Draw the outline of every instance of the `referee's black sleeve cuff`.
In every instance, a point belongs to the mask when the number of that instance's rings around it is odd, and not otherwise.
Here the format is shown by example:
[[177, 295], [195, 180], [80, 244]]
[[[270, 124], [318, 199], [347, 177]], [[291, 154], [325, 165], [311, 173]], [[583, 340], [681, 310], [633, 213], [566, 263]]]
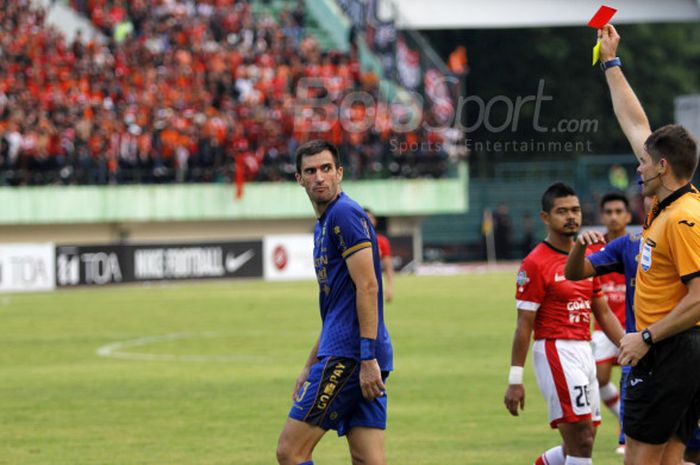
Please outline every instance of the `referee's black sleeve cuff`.
[[681, 277], [681, 281], [685, 284], [687, 285], [691, 280], [695, 278], [700, 277], [700, 271], [698, 271], [693, 273], [682, 276]]

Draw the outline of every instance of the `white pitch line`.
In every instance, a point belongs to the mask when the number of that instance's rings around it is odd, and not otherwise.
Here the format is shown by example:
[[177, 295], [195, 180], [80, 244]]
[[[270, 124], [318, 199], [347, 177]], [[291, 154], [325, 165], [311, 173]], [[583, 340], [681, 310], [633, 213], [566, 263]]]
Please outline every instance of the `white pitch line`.
[[147, 361], [203, 362], [228, 362], [251, 361], [259, 361], [266, 358], [262, 356], [242, 355], [186, 355], [164, 354], [154, 354], [123, 351], [124, 349], [132, 347], [140, 347], [166, 341], [185, 339], [217, 337], [217, 333], [213, 332], [192, 333], [190, 332], [181, 332], [155, 336], [150, 336], [107, 344], [98, 348], [96, 352], [98, 356], [128, 360]]

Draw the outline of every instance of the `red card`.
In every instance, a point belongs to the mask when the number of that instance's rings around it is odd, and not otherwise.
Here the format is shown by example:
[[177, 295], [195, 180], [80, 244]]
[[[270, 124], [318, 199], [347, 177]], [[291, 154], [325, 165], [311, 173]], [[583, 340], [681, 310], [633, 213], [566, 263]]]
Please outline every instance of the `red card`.
[[606, 24], [607, 24], [617, 11], [616, 9], [603, 5], [599, 9], [596, 13], [588, 23], [588, 26], [595, 29], [600, 29]]

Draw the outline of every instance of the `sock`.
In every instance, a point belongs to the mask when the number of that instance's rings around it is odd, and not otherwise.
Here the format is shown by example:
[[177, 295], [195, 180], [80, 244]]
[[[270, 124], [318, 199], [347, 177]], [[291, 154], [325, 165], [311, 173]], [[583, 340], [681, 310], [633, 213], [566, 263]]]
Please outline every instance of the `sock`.
[[601, 399], [605, 404], [610, 411], [618, 418], [620, 417], [620, 397], [617, 389], [614, 384], [610, 382], [604, 386], [600, 387], [600, 391], [599, 389]]
[[536, 460], [534, 465], [565, 465], [565, 458], [562, 446], [560, 445], [546, 451]]
[[565, 465], [592, 465], [592, 458], [586, 458], [570, 456], [566, 457]]
[[313, 462], [314, 461], [308, 461], [304, 462], [297, 465], [314, 465]]

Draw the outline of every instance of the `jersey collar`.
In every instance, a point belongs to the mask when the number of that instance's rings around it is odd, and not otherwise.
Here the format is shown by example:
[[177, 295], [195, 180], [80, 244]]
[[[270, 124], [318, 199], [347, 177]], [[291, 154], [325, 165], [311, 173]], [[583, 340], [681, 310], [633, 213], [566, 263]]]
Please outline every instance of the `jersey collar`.
[[568, 257], [569, 253], [563, 250], [559, 249], [555, 247], [545, 240], [546, 241], [542, 241], [543, 244], [547, 246], [554, 251], [561, 254], [566, 255], [567, 255]]
[[337, 197], [331, 202], [325, 210], [323, 214], [319, 217], [318, 221], [321, 222], [326, 218], [329, 212], [344, 195], [345, 195], [343, 191], [341, 191]]
[[667, 207], [684, 195], [688, 193], [698, 192], [693, 185], [689, 183], [673, 192], [662, 201], [660, 203], [655, 198], [655, 203], [646, 218], [643, 226], [644, 230], [650, 227], [655, 218]]

